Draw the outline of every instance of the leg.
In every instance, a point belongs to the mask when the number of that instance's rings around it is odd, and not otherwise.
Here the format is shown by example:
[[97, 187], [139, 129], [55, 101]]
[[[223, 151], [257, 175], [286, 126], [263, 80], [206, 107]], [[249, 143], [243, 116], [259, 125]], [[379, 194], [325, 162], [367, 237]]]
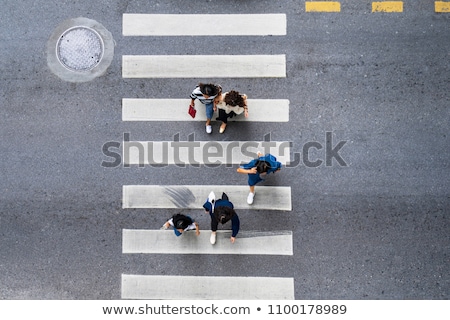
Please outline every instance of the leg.
[[224, 110], [223, 109], [219, 109], [219, 117], [217, 119], [221, 121], [222, 121], [222, 123], [220, 127], [219, 132], [222, 133], [224, 132], [227, 125], [227, 122], [228, 116]]
[[216, 242], [216, 233], [218, 226], [218, 222], [215, 218], [213, 213], [210, 213], [211, 219], [211, 231], [210, 242], [211, 244], [215, 244]]
[[256, 174], [248, 174], [248, 183], [250, 191], [247, 198], [247, 202], [248, 204], [252, 204], [255, 193], [255, 188], [256, 184], [260, 182], [262, 180], [259, 173], [254, 173]]
[[213, 116], [214, 111], [213, 108], [213, 103], [209, 103], [211, 104], [205, 104], [206, 110], [206, 116], [207, 118], [205, 126], [206, 126], [206, 131], [207, 133], [211, 133], [212, 131], [211, 124], [211, 120]]
[[210, 239], [210, 243], [214, 245], [216, 242], [216, 233], [217, 232], [213, 231], [211, 233]]
[[227, 124], [226, 122], [223, 122], [220, 127], [219, 132], [222, 133], [225, 131]]
[[255, 193], [255, 185], [250, 185], [249, 187], [250, 191], [247, 198], [247, 203], [249, 204], [253, 204], [254, 197]]

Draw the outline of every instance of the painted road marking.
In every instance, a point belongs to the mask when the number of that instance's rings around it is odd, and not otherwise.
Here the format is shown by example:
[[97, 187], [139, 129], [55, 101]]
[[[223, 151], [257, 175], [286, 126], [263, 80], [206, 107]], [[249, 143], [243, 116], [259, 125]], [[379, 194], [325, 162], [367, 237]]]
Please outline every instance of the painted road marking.
[[123, 14], [123, 35], [126, 36], [255, 36], [278, 35], [286, 35], [286, 14]]
[[286, 77], [286, 60], [285, 55], [124, 55], [122, 58], [122, 74], [123, 78], [207, 78], [211, 77], [234, 78]]
[[[122, 121], [206, 121], [205, 106], [196, 101], [196, 107], [197, 113], [194, 119], [187, 113], [188, 106], [190, 102], [190, 98], [182, 99], [146, 99], [124, 98], [122, 101]], [[232, 118], [228, 121], [278, 122], [289, 122], [289, 100], [285, 99], [248, 99], [249, 115], [248, 119], [242, 115]]]
[[[257, 186], [253, 205], [248, 205], [246, 201], [249, 190], [248, 186], [224, 185], [124, 185], [122, 191], [122, 208], [135, 208], [190, 209], [203, 210], [202, 207], [211, 191], [214, 191], [217, 197], [221, 197], [223, 191], [226, 193], [236, 209], [272, 210], [287, 211], [292, 211], [291, 196], [291, 187], [283, 186]], [[247, 181], [245, 175], [242, 175], [243, 183]]]
[[[253, 231], [240, 231], [234, 244], [230, 243], [231, 231], [221, 230], [217, 231], [217, 241], [215, 245], [211, 245], [209, 239], [211, 233], [209, 224], [202, 226], [200, 223], [200, 235], [196, 236], [195, 231], [186, 232], [180, 237], [175, 236], [173, 230], [134, 230], [124, 229], [122, 233], [122, 253], [127, 254], [235, 254], [266, 255], [293, 255], [293, 243], [291, 231], [273, 231], [269, 232]], [[201, 228], [207, 228], [205, 231]]]
[[435, 12], [440, 13], [449, 13], [450, 11], [450, 1], [436, 1], [435, 4]]
[[401, 1], [384, 1], [380, 2], [372, 2], [372, 12], [403, 12], [403, 2]]
[[[194, 141], [195, 135], [193, 134], [187, 138], [193, 141], [124, 141], [122, 148], [122, 157], [124, 166], [138, 165], [142, 167], [149, 165], [159, 166], [163, 165], [194, 166], [198, 166], [203, 165], [213, 167], [246, 163], [257, 157], [257, 152], [259, 151], [264, 154], [269, 153], [277, 157], [277, 161], [281, 162], [284, 166], [290, 162], [290, 142], [268, 141]], [[175, 136], [174, 140], [179, 139]]]
[[341, 6], [340, 2], [326, 1], [308, 1], [306, 2], [305, 3], [305, 11], [308, 12], [340, 12], [341, 10]]
[[294, 300], [294, 278], [268, 277], [234, 277], [212, 276], [165, 276], [143, 275], [130, 275], [122, 274], [122, 299], [147, 299], [170, 300]]

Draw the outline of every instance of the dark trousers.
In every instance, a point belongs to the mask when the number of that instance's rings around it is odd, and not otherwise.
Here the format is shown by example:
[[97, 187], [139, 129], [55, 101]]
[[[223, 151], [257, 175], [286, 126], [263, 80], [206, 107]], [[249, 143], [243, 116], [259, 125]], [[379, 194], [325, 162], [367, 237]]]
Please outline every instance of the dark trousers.
[[223, 123], [227, 123], [228, 118], [232, 118], [232, 117], [236, 116], [236, 113], [232, 111], [228, 114], [223, 109], [219, 109], [219, 117], [218, 115], [217, 120], [219, 120], [223, 122]]

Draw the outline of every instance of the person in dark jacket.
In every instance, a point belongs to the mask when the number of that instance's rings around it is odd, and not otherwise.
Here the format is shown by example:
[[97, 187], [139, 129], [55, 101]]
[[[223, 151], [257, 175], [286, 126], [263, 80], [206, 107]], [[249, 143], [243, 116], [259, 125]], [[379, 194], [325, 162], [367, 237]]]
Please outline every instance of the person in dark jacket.
[[234, 209], [233, 204], [229, 201], [228, 197], [224, 192], [222, 195], [222, 199], [216, 200], [213, 192], [211, 192], [207, 200], [203, 206], [206, 212], [210, 215], [211, 219], [211, 235], [210, 240], [211, 244], [216, 244], [216, 234], [218, 227], [219, 223], [224, 224], [231, 220], [232, 228], [232, 234], [230, 239], [231, 243], [234, 243], [240, 228], [240, 222], [239, 218]]

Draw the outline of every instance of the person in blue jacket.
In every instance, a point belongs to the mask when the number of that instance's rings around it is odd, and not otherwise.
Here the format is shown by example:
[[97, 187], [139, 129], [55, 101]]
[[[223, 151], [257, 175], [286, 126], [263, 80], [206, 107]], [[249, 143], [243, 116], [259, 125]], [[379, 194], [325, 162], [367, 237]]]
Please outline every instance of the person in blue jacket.
[[216, 234], [218, 227], [218, 223], [224, 224], [231, 220], [232, 228], [232, 234], [230, 240], [233, 244], [240, 228], [240, 222], [239, 218], [234, 209], [233, 204], [229, 201], [228, 197], [224, 192], [222, 195], [222, 199], [216, 200], [213, 192], [211, 192], [207, 200], [203, 206], [206, 212], [210, 215], [211, 219], [211, 235], [210, 240], [211, 244], [216, 244]]
[[257, 159], [255, 159], [246, 164], [240, 166], [237, 170], [238, 173], [248, 174], [248, 183], [250, 190], [247, 200], [247, 204], [253, 204], [255, 193], [255, 185], [260, 182], [265, 180], [261, 177], [264, 177], [268, 174], [277, 172], [281, 169], [282, 165], [281, 163], [277, 161], [276, 157], [270, 154], [262, 155], [262, 153], [258, 152]]

